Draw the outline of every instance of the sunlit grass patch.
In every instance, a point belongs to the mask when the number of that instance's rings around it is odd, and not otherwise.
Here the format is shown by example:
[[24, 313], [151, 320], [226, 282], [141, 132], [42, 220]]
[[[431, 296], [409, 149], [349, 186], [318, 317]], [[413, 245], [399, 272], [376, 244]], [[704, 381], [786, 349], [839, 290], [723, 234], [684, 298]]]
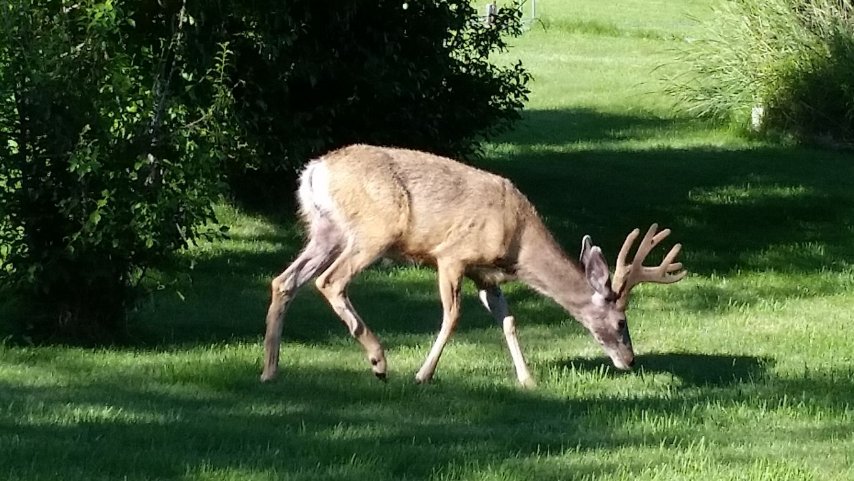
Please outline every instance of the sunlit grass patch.
[[753, 185], [746, 183], [741, 185], [731, 185], [693, 192], [689, 196], [690, 200], [701, 203], [722, 204], [754, 203], [777, 199], [794, 198], [817, 194], [814, 190], [802, 185], [783, 185], [765, 184]]

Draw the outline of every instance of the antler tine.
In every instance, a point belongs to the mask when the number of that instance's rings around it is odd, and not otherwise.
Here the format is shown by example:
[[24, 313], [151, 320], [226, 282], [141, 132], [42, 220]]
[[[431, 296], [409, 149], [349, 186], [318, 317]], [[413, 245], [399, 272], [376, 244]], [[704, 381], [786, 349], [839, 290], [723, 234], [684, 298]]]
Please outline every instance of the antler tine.
[[616, 292], [620, 292], [624, 281], [631, 267], [626, 261], [629, 252], [635, 240], [639, 236], [640, 232], [636, 227], [626, 238], [617, 256], [614, 275], [612, 281], [612, 289]]
[[657, 223], [653, 223], [648, 230], [638, 247], [637, 252], [633, 260], [633, 265], [640, 266], [652, 249], [663, 239], [670, 235], [671, 231], [668, 227], [657, 234], [658, 225]]
[[686, 276], [688, 271], [682, 271], [683, 265], [681, 262], [673, 262], [681, 251], [682, 244], [675, 244], [670, 250], [659, 266], [651, 267], [644, 267], [643, 270], [644, 275], [640, 277], [640, 281], [645, 281], [661, 283], [672, 283], [677, 282]]
[[640, 233], [637, 228], [629, 234], [618, 257], [612, 288], [623, 297], [636, 285], [642, 282], [667, 283], [674, 283], [684, 278], [687, 272], [682, 270], [682, 263], [674, 262], [681, 250], [681, 244], [674, 245], [658, 266], [643, 266], [643, 262], [650, 252], [656, 246], [671, 233], [671, 229], [664, 229], [658, 233], [658, 224], [652, 224], [641, 241], [633, 258], [631, 264], [627, 264], [625, 260], [631, 245]]

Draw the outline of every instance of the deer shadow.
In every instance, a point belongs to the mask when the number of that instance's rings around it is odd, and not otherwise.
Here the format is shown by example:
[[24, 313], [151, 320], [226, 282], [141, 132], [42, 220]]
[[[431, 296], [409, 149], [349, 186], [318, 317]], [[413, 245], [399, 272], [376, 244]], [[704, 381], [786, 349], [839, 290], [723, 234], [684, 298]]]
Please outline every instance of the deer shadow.
[[724, 387], [740, 383], [753, 382], [766, 378], [768, 370], [774, 365], [772, 359], [753, 356], [737, 355], [723, 355], [679, 352], [669, 353], [655, 353], [640, 354], [636, 358], [636, 364], [632, 371], [620, 371], [612, 367], [606, 358], [570, 358], [553, 363], [555, 367], [584, 372], [598, 372], [610, 377], [627, 376], [643, 376], [647, 374], [668, 374], [681, 382], [683, 386], [707, 386]]

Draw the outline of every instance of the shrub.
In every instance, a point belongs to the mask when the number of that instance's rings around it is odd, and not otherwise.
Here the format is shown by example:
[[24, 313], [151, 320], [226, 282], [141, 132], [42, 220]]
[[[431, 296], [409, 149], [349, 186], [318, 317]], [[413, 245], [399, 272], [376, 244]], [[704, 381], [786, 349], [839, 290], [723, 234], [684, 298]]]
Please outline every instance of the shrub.
[[216, 71], [199, 82], [182, 76], [177, 68], [184, 54], [181, 30], [184, 23], [176, 14], [163, 18], [171, 35], [148, 40], [161, 45], [158, 50], [136, 43], [126, 30], [132, 22], [129, 13], [111, 1], [45, 2], [29, 0], [2, 4], [0, 51], [0, 235], [0, 281], [28, 299], [35, 308], [28, 327], [40, 336], [63, 335], [85, 340], [102, 340], [120, 332], [125, 308], [133, 298], [133, 287], [146, 268], [170, 253], [209, 233], [205, 226], [213, 217], [211, 203], [220, 185], [216, 107], [190, 101], [196, 89], [216, 89]]
[[199, 239], [214, 235], [212, 201], [217, 198], [225, 171], [238, 180], [257, 170], [281, 199], [281, 185], [270, 182], [269, 172], [288, 173], [315, 154], [351, 141], [393, 144], [452, 154], [472, 153], [479, 140], [507, 126], [526, 100], [528, 75], [519, 63], [499, 67], [488, 60], [491, 54], [506, 48], [505, 37], [521, 33], [521, 9], [502, 8], [489, 26], [480, 21], [468, 0], [433, 0], [420, 2], [343, 0], [330, 3], [311, 0], [205, 0], [82, 0], [75, 2], [39, 0], [0, 1], [0, 285], [24, 293], [36, 310], [33, 333], [98, 340], [117, 334], [145, 270]]
[[762, 128], [808, 139], [830, 138], [837, 142], [854, 141], [854, 11], [850, 0], [733, 0], [718, 7], [712, 20], [703, 26], [703, 36], [680, 49], [679, 61], [687, 67], [688, 73], [668, 79], [669, 89], [689, 112], [746, 125], [754, 107], [762, 106], [765, 113]]
[[283, 170], [292, 171], [313, 156], [344, 144], [361, 142], [396, 145], [461, 156], [474, 152], [481, 140], [506, 128], [527, 100], [529, 74], [519, 64], [495, 65], [489, 56], [507, 48], [506, 38], [522, 34], [521, 9], [517, 3], [501, 9], [490, 26], [483, 23], [469, 0], [430, 0], [420, 1], [382, 0], [340, 0], [331, 3], [308, 0], [245, 2], [241, 0], [218, 0], [194, 3], [187, 8], [198, 21], [192, 37], [200, 50], [197, 58], [209, 57], [209, 47], [225, 41], [234, 53], [235, 114], [240, 126], [242, 149], [232, 149], [234, 170], [258, 169], [265, 173]]

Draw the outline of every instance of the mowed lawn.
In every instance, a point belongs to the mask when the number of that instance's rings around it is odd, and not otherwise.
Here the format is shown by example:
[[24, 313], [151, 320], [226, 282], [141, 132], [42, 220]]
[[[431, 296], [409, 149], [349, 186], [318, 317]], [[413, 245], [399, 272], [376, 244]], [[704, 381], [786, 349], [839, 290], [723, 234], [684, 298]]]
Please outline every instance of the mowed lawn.
[[0, 479], [21, 480], [416, 480], [854, 480], [854, 153], [768, 144], [677, 113], [658, 80], [666, 71], [679, 71], [672, 50], [697, 35], [690, 17], [708, 18], [710, 1], [613, 1], [541, 0], [537, 7], [542, 18], [499, 61], [521, 58], [534, 75], [530, 105], [516, 129], [486, 146], [482, 167], [510, 177], [529, 196], [570, 255], [576, 255], [582, 235], [590, 233], [611, 260], [630, 229], [658, 222], [673, 229], [672, 241], [684, 243], [683, 261], [692, 274], [679, 284], [639, 286], [628, 315], [639, 363], [631, 373], [616, 372], [587, 332], [555, 304], [516, 284], [505, 288], [538, 389], [518, 388], [502, 335], [466, 284], [461, 326], [445, 352], [432, 385], [416, 385], [412, 379], [438, 331], [441, 311], [432, 270], [380, 265], [364, 273], [351, 288], [353, 303], [387, 347], [391, 376], [386, 384], [374, 379], [360, 349], [319, 295], [307, 287], [287, 313], [280, 379], [268, 385], [258, 383], [269, 280], [299, 251], [302, 235], [292, 223], [291, 202], [283, 201], [281, 217], [270, 218], [223, 205], [221, 216], [233, 226], [230, 240], [192, 250], [153, 283], [163, 285], [132, 315], [133, 346], [91, 350], [62, 347], [0, 347]]

